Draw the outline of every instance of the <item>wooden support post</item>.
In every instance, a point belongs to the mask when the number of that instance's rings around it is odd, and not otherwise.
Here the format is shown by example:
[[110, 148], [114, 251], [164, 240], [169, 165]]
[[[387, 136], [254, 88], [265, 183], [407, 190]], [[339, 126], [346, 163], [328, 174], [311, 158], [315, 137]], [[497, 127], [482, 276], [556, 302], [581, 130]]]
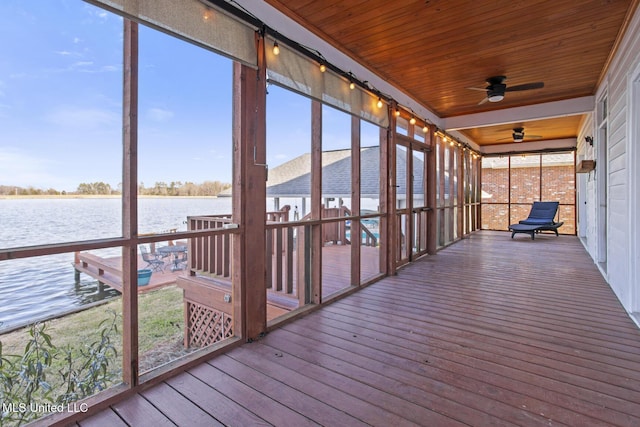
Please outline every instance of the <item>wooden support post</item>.
[[[321, 219], [322, 181], [322, 103], [312, 99], [311, 104], [311, 171], [311, 219], [316, 220]], [[310, 275], [312, 294], [309, 300], [316, 305], [322, 303], [322, 276], [321, 272], [322, 266], [322, 225], [315, 225], [311, 227], [311, 248], [310, 248], [311, 271]]]
[[233, 296], [233, 330], [247, 340], [255, 339], [266, 330], [266, 281], [265, 272], [266, 206], [265, 202], [267, 173], [266, 168], [266, 71], [264, 57], [264, 40], [256, 34], [256, 42], [258, 46], [258, 70], [237, 63], [233, 64], [233, 138], [234, 162], [232, 219], [239, 224], [242, 232], [233, 236], [232, 276]]
[[455, 200], [453, 196], [454, 183], [453, 182], [453, 177], [456, 176], [455, 160], [455, 153], [456, 149], [450, 146], [449, 153], [449, 168], [448, 172], [449, 180], [449, 202], [447, 212], [449, 218], [448, 237], [446, 244], [451, 243], [454, 239], [454, 231], [456, 224], [456, 219], [454, 206]]
[[437, 228], [438, 240], [437, 245], [439, 246], [444, 243], [445, 229], [445, 188], [445, 172], [444, 168], [445, 160], [445, 142], [439, 137], [439, 142], [436, 146], [437, 148], [438, 164], [437, 173], [439, 186], [439, 195], [437, 199]]
[[434, 126], [429, 126], [428, 138], [431, 149], [427, 154], [426, 183], [427, 187], [426, 191], [427, 205], [430, 209], [427, 214], [428, 222], [427, 227], [427, 253], [434, 255], [437, 251], [437, 238], [438, 240], [437, 226], [437, 158], [438, 152], [436, 144], [435, 130]]
[[405, 186], [406, 206], [407, 215], [406, 220], [406, 232], [404, 240], [408, 262], [412, 262], [413, 258], [414, 236], [413, 200], [413, 184], [414, 180], [413, 173], [413, 150], [410, 143], [406, 148]]
[[476, 225], [475, 230], [481, 229], [482, 225], [482, 188], [482, 158], [480, 157], [474, 161], [476, 161], [476, 184], [474, 189], [475, 193], [476, 209], [475, 215]]
[[395, 247], [390, 239], [394, 229], [394, 222], [392, 219], [390, 211], [390, 200], [392, 196], [395, 200], [395, 192], [392, 193], [391, 182], [389, 168], [392, 149], [389, 140], [389, 129], [380, 128], [380, 190], [380, 205], [377, 209], [384, 214], [380, 216], [380, 223], [379, 230], [381, 242], [379, 266], [380, 272], [386, 275], [394, 273], [389, 260], [393, 258], [393, 248]]
[[381, 177], [381, 203], [384, 199], [383, 210], [387, 214], [382, 218], [381, 225], [381, 236], [385, 236], [386, 244], [385, 257], [386, 263], [380, 265], [385, 265], [387, 275], [396, 274], [396, 252], [400, 227], [396, 213], [396, 199], [397, 195], [396, 176], [396, 150], [394, 137], [396, 124], [395, 115], [390, 114], [390, 125], [389, 129], [380, 129], [380, 143], [381, 151], [380, 155]]
[[458, 238], [462, 238], [465, 233], [464, 227], [465, 221], [464, 221], [466, 209], [465, 198], [465, 176], [468, 165], [466, 161], [466, 156], [461, 148], [457, 148], [455, 151], [455, 155], [458, 159], [457, 164], [457, 207], [458, 207], [456, 216], [457, 220], [457, 231]]
[[[361, 179], [361, 159], [360, 142], [361, 136], [360, 121], [359, 117], [352, 116], [351, 125], [351, 210], [353, 215], [360, 215], [361, 206], [360, 205], [361, 191], [360, 187]], [[355, 221], [351, 221], [351, 232], [350, 236], [351, 246], [351, 284], [355, 286], [359, 285], [361, 281], [360, 267], [361, 263], [361, 237], [360, 220]]]
[[123, 189], [122, 202], [123, 236], [129, 240], [129, 244], [122, 247], [122, 278], [123, 288], [122, 292], [123, 314], [123, 381], [131, 387], [138, 385], [138, 371], [139, 367], [138, 350], [137, 252], [137, 238], [138, 232], [137, 183], [138, 177], [137, 173], [138, 111], [138, 23], [124, 19], [124, 60], [123, 139]]

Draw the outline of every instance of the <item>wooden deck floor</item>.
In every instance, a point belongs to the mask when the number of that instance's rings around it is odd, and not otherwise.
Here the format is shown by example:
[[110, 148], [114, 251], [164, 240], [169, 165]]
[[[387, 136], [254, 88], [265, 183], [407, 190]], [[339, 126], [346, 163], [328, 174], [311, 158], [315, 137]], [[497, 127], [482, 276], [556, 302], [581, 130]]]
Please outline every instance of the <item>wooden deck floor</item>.
[[479, 426], [545, 426], [640, 425], [640, 331], [630, 320], [575, 236], [541, 236], [534, 239], [511, 239], [508, 232], [481, 232], [402, 269], [397, 276], [387, 278], [271, 333], [262, 340], [242, 346], [119, 403], [79, 424], [83, 426], [248, 425], [302, 426], [307, 425], [346, 426], [370, 425]]

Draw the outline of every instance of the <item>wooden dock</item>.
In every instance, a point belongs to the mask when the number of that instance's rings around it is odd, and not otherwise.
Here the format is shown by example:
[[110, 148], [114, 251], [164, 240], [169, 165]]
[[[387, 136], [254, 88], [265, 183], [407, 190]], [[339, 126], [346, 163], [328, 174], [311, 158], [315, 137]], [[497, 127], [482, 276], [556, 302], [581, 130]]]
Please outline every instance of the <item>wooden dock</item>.
[[[87, 252], [80, 252], [75, 254], [74, 265], [77, 274], [83, 273], [116, 290], [122, 292], [122, 257], [113, 257], [103, 258]], [[181, 270], [171, 271], [168, 266], [164, 271], [153, 272], [149, 284], [138, 287], [138, 292], [143, 293], [169, 285], [174, 284], [178, 277], [189, 275], [188, 270]], [[142, 268], [146, 263], [139, 256], [138, 265]]]

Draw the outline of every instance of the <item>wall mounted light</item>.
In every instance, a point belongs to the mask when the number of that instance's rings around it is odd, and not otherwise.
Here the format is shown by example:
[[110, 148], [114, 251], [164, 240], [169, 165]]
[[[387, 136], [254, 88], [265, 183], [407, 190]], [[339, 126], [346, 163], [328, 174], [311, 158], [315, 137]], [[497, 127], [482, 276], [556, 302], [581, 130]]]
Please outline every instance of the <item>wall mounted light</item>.
[[591, 146], [593, 146], [594, 142], [593, 137], [591, 136], [586, 136], [585, 138], [585, 142], [589, 144]]

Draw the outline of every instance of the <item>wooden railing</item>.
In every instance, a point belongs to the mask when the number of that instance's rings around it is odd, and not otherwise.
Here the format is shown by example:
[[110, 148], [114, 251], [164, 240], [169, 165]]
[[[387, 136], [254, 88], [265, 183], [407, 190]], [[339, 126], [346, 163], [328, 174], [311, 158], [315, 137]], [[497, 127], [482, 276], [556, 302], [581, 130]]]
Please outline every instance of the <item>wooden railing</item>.
[[[230, 233], [225, 233], [212, 236], [192, 238], [189, 245], [189, 259], [188, 264], [192, 275], [201, 274], [224, 279], [230, 279], [231, 273], [231, 244]], [[198, 216], [188, 217], [187, 223], [189, 231], [200, 230], [211, 230], [224, 228], [232, 223], [231, 213], [214, 215]], [[280, 210], [265, 213], [267, 222], [287, 222], [289, 217], [290, 206], [286, 205]]]
[[[230, 258], [231, 254], [230, 239], [230, 234], [225, 233], [211, 236], [194, 238], [190, 239], [188, 259], [188, 264], [192, 275], [199, 273], [229, 279], [231, 274], [230, 268], [231, 266]], [[223, 228], [228, 224], [232, 223], [231, 214], [215, 215], [206, 216], [188, 217], [187, 223], [189, 231], [200, 230], [210, 230]]]
[[304, 235], [302, 226], [291, 226], [284, 223], [272, 223], [267, 225], [266, 236], [266, 286], [267, 290], [278, 295], [295, 299], [303, 298], [304, 270]]
[[361, 231], [365, 233], [364, 237], [361, 243], [364, 246], [371, 246], [376, 247], [378, 244], [378, 238], [366, 225], [361, 222], [360, 223], [360, 227]]
[[[311, 233], [311, 227], [300, 224], [309, 218], [305, 217], [302, 221], [289, 223], [290, 206], [286, 205], [280, 211], [266, 212], [266, 288], [269, 292], [291, 299], [298, 299], [302, 305], [305, 297], [304, 292], [306, 260], [305, 235]], [[221, 233], [213, 236], [192, 238], [189, 247], [189, 263], [191, 275], [203, 275], [221, 279], [229, 280], [231, 275], [231, 260], [230, 233]], [[323, 244], [351, 244], [347, 234], [350, 211], [345, 207], [323, 209], [322, 220], [333, 219], [322, 224], [322, 232]], [[231, 215], [209, 215], [211, 216], [188, 217], [189, 230], [220, 229], [232, 223]], [[364, 224], [360, 222], [361, 244], [365, 246], [377, 246], [379, 238]]]

